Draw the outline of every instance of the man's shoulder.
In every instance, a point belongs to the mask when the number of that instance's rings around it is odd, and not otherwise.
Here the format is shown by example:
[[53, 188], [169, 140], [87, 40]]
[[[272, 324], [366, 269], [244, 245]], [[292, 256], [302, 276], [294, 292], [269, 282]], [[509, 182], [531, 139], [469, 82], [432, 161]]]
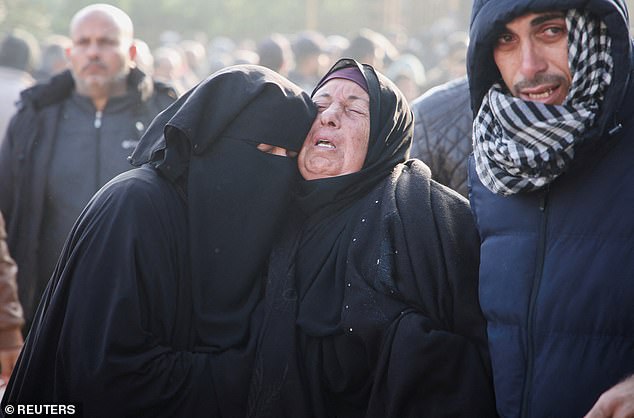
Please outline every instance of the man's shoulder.
[[[418, 159], [413, 158], [396, 166], [393, 171], [389, 182], [400, 192], [396, 195], [409, 196], [414, 193], [418, 193], [422, 190], [428, 190], [431, 179], [431, 170], [425, 163]], [[423, 192], [424, 194], [428, 192]]]
[[167, 97], [170, 100], [174, 101], [178, 98], [178, 94], [175, 88], [170, 84], [161, 81], [153, 80], [154, 90], [155, 95]]
[[46, 82], [38, 83], [31, 87], [24, 90], [21, 94], [20, 100], [21, 106], [30, 106], [37, 110], [60, 102], [68, 98], [74, 89], [74, 80], [70, 71], [68, 70], [53, 77]]
[[422, 196], [431, 196], [433, 200], [460, 203], [461, 205], [468, 204], [466, 199], [456, 191], [438, 182], [433, 179], [429, 167], [423, 162], [415, 158], [409, 160], [404, 163], [399, 165], [395, 171], [397, 187], [402, 190], [402, 195], [407, 196], [415, 195]]
[[166, 108], [178, 99], [178, 93], [171, 85], [158, 81], [153, 80], [153, 89], [152, 100], [158, 105], [159, 111]]
[[444, 112], [448, 109], [455, 108], [456, 104], [465, 103], [467, 106], [469, 102], [469, 89], [468, 82], [466, 77], [462, 77], [437, 86], [432, 88], [413, 101], [411, 106], [415, 113], [419, 114], [423, 112], [432, 111], [436, 113]]

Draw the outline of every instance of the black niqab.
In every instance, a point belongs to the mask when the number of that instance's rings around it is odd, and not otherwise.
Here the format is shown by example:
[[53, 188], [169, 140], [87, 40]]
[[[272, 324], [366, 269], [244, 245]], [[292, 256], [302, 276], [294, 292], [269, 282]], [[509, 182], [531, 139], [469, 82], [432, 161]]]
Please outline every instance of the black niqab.
[[248, 332], [248, 320], [260, 297], [259, 275], [289, 202], [291, 186], [298, 176], [294, 159], [263, 153], [255, 148], [259, 142], [298, 152], [314, 118], [315, 111], [311, 101], [299, 88], [275, 73], [260, 66], [233, 66], [214, 74], [167, 109], [157, 117], [131, 157], [134, 165], [149, 163], [173, 180], [184, 182], [188, 206], [193, 307], [198, 337], [196, 345], [219, 352], [244, 340]]

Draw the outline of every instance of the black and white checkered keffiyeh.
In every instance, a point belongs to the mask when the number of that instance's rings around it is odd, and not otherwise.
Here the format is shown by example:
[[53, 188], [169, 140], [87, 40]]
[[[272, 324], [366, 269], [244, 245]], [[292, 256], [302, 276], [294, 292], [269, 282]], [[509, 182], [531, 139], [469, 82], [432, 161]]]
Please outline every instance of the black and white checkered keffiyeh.
[[613, 61], [610, 52], [611, 41], [604, 23], [585, 12], [573, 9], [566, 13], [566, 22], [568, 30], [569, 63], [573, 79], [567, 97], [562, 105], [551, 105], [515, 98], [505, 91], [500, 84], [494, 84], [485, 97], [473, 124], [474, 154], [478, 176], [486, 187], [497, 194], [508, 195], [540, 189], [551, 182], [565, 171], [575, 154], [575, 148], [583, 138], [583, 133], [592, 126], [612, 76]]

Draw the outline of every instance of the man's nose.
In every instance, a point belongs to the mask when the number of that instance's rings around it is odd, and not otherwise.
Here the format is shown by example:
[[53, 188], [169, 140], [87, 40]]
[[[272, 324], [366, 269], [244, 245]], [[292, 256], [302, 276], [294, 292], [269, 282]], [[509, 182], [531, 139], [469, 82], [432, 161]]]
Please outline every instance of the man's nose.
[[95, 56], [99, 54], [101, 50], [101, 47], [98, 42], [90, 42], [87, 47], [86, 50], [86, 54], [90, 56]]
[[521, 43], [520, 56], [520, 71], [525, 80], [531, 80], [538, 74], [547, 70], [548, 66], [547, 62], [544, 58], [542, 52], [539, 47], [529, 40], [527, 40]]

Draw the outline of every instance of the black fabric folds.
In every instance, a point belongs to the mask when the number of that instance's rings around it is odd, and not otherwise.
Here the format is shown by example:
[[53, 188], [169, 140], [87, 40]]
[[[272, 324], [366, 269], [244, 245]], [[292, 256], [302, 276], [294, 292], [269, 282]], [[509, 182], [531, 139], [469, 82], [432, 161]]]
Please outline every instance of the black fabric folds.
[[339, 324], [347, 246], [350, 236], [350, 230], [346, 228], [355, 213], [354, 204], [380, 181], [388, 176], [395, 166], [407, 159], [411, 145], [413, 117], [405, 99], [392, 82], [368, 65], [362, 65], [351, 59], [342, 59], [336, 63], [317, 85], [312, 94], [316, 93], [333, 72], [350, 67], [358, 67], [366, 80], [370, 102], [370, 134], [366, 158], [362, 169], [358, 172], [346, 175], [301, 182], [298, 203], [308, 216], [297, 252], [297, 262], [299, 294], [301, 301], [297, 321], [310, 335], [327, 335], [338, 331]]
[[296, 160], [279, 156], [266, 155], [254, 148], [259, 142], [299, 151], [314, 116], [312, 102], [293, 85], [275, 73], [253, 66], [240, 66], [218, 72], [185, 95], [156, 118], [132, 156], [132, 163], [138, 165], [149, 163], [173, 180], [180, 178], [187, 169], [185, 192], [188, 196], [191, 268], [194, 311], [200, 345], [214, 350], [221, 351], [244, 340], [248, 331], [248, 319], [259, 298], [259, 288], [254, 282], [267, 257], [271, 243], [289, 202], [291, 185], [297, 179]]
[[431, 180], [429, 169], [418, 160], [405, 161], [412, 133], [412, 115], [398, 88], [370, 67], [345, 59], [336, 64], [332, 71], [345, 66], [359, 66], [368, 83], [371, 128], [368, 152], [362, 170], [354, 174], [302, 182], [299, 199], [270, 258], [262, 324], [257, 346], [247, 416], [279, 418], [338, 417], [495, 417], [484, 319], [479, 309], [477, 290], [479, 242], [467, 200]]
[[264, 265], [286, 212], [290, 191], [299, 176], [294, 159], [264, 153], [255, 148], [259, 142], [299, 150], [317, 112], [307, 93], [274, 72], [258, 66], [232, 66], [213, 75], [157, 116], [132, 157], [132, 163], [141, 166], [113, 179], [94, 196], [73, 227], [42, 300], [33, 325], [4, 396], [2, 405], [33, 404], [77, 404], [79, 417], [244, 417], [256, 337], [261, 321], [258, 304], [263, 291]]

